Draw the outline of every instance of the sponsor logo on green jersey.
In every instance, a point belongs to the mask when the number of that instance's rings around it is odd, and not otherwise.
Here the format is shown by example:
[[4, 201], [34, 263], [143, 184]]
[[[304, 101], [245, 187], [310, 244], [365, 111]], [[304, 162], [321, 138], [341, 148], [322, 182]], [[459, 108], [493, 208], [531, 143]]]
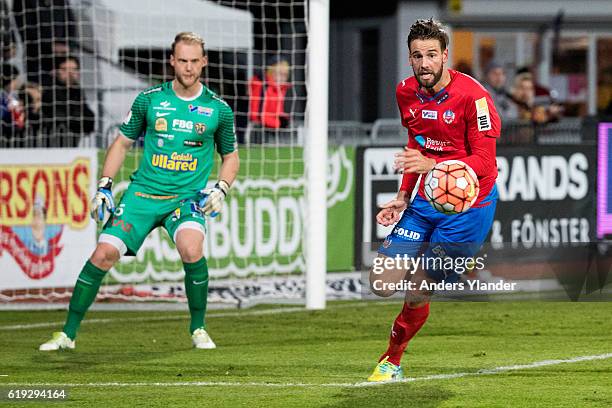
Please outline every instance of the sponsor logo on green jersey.
[[164, 154], [154, 154], [151, 159], [152, 166], [168, 170], [171, 170], [179, 172], [196, 172], [198, 160], [197, 158], [193, 158], [191, 154], [184, 154], [173, 152], [170, 157]]

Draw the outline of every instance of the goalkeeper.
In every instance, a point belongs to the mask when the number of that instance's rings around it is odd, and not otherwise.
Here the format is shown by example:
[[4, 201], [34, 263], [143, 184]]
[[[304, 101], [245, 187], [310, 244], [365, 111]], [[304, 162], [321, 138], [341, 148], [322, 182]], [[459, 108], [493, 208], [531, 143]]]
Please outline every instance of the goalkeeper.
[[[155, 227], [163, 226], [175, 243], [183, 263], [185, 272], [185, 287], [191, 318], [190, 331], [194, 348], [211, 349], [216, 347], [205, 328], [209, 273], [203, 251], [206, 221], [205, 216], [215, 216], [221, 211], [223, 202], [238, 172], [239, 164], [232, 111], [228, 104], [200, 82], [201, 72], [208, 63], [203, 39], [193, 32], [178, 33], [172, 45], [170, 63], [175, 72], [174, 80], [145, 90], [138, 95], [120, 129], [120, 133], [108, 150], [91, 211], [93, 218], [101, 222], [107, 210], [111, 216], [105, 225], [96, 248], [79, 275], [70, 301], [68, 315], [62, 332], [55, 332], [51, 339], [39, 347], [44, 351], [74, 348], [76, 335], [81, 321], [95, 298], [102, 280], [106, 273], [124, 254], [135, 255], [146, 237]], [[139, 168], [131, 176], [132, 181], [119, 204], [115, 207], [111, 190], [113, 178], [119, 170], [127, 152], [141, 133], [144, 133], [144, 152]], [[213, 167], [215, 146], [222, 159], [218, 181], [213, 188], [206, 188], [208, 178]]]

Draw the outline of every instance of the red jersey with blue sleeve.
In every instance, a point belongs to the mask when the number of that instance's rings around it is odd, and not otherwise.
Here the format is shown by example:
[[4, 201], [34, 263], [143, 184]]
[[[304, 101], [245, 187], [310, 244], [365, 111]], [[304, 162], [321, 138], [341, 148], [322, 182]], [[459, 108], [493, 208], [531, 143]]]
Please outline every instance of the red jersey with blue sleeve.
[[[473, 78], [465, 74], [449, 69], [451, 79], [448, 85], [435, 95], [429, 95], [421, 89], [415, 77], [409, 77], [398, 84], [396, 91], [397, 100], [403, 126], [408, 129], [408, 148], [417, 149], [425, 156], [440, 162], [451, 159], [461, 160], [470, 166], [478, 177], [480, 185], [480, 194], [474, 206], [478, 207], [481, 202], [490, 192], [494, 186], [497, 175], [496, 154], [496, 140], [500, 136], [501, 122], [493, 101], [487, 90]], [[413, 190], [419, 175], [406, 173], [403, 178], [401, 189], [408, 192]], [[422, 177], [418, 194], [424, 197], [424, 177]]]

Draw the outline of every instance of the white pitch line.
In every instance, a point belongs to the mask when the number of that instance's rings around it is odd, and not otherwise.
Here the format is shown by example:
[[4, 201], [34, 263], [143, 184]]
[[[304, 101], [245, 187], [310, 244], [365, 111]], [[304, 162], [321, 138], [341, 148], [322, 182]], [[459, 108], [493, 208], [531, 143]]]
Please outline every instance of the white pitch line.
[[[561, 364], [567, 364], [597, 360], [603, 360], [612, 358], [612, 353], [607, 353], [603, 354], [586, 356], [580, 356], [567, 359], [545, 360], [527, 364], [497, 367], [490, 369], [482, 369], [476, 372], [469, 372], [446, 374], [431, 375], [423, 377], [407, 378], [396, 382], [413, 382], [418, 381], [441, 380], [459, 378], [470, 376], [491, 375], [503, 373], [511, 371], [522, 370]], [[362, 382], [354, 385], [356, 386], [370, 386], [377, 383]]]
[[[309, 310], [303, 307], [288, 307], [284, 308], [278, 308], [250, 311], [227, 312], [211, 313], [206, 316], [207, 319], [213, 318], [269, 315], [290, 313], [303, 312], [308, 312]], [[146, 317], [122, 318], [99, 318], [85, 319], [81, 324], [124, 322], [139, 322], [180, 320], [187, 319], [187, 314], [177, 315]], [[0, 331], [21, 330], [28, 329], [54, 327], [60, 327], [66, 322], [62, 321], [48, 322], [11, 325], [0, 326]], [[366, 303], [344, 304], [327, 307], [329, 310], [370, 306], [381, 304], [392, 304], [383, 302], [364, 302]]]
[[392, 384], [440, 380], [445, 380], [473, 376], [502, 374], [511, 371], [524, 370], [555, 365], [576, 363], [597, 360], [603, 360], [612, 358], [612, 352], [598, 355], [580, 356], [567, 359], [545, 360], [521, 365], [503, 366], [471, 372], [431, 375], [420, 377], [410, 377], [398, 381], [378, 383], [367, 382], [347, 383], [281, 383], [259, 382], [136, 382], [132, 383], [128, 382], [74, 383], [0, 383], [1, 386], [53, 387], [191, 387], [195, 386], [240, 387], [246, 386], [259, 387], [295, 388], [300, 387], [359, 387], [378, 386]]

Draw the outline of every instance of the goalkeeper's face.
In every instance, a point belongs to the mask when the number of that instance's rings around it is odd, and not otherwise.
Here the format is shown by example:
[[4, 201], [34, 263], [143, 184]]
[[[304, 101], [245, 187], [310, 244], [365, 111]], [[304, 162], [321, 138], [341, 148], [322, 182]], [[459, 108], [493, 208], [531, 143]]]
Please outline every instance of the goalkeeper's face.
[[174, 70], [177, 81], [185, 88], [190, 88], [198, 83], [203, 69], [207, 64], [207, 58], [203, 55], [202, 46], [196, 43], [190, 43], [180, 42], [176, 44], [174, 53], [170, 59], [170, 63]]
[[410, 62], [414, 72], [415, 77], [420, 86], [427, 89], [432, 90], [441, 80], [446, 63], [448, 59], [448, 49], [441, 50], [441, 43], [436, 39], [428, 39], [422, 40], [416, 39], [411, 42], [409, 49], [410, 55]]

